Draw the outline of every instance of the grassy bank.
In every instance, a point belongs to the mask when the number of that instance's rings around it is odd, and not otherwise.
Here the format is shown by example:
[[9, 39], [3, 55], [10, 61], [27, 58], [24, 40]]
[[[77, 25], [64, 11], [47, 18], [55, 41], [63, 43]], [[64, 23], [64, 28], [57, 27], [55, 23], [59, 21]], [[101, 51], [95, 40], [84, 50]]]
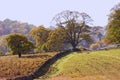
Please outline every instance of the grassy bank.
[[50, 72], [48, 73], [44, 76], [46, 78], [47, 76], [49, 80], [59, 80], [57, 79], [64, 80], [69, 80], [67, 79], [72, 80], [120, 80], [120, 49], [113, 49], [105, 51], [100, 51], [90, 52], [89, 54], [87, 53], [77, 53], [75, 52], [68, 55], [64, 57], [59, 60], [50, 68]]

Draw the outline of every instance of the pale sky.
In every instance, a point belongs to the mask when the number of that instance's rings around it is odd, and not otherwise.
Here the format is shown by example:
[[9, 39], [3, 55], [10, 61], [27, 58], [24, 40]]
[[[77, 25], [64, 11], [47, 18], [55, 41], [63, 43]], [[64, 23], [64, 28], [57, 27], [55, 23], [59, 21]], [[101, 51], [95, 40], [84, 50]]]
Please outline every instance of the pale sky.
[[109, 13], [111, 8], [119, 2], [120, 2], [120, 0], [0, 0], [0, 20], [4, 20], [4, 19], [8, 18], [12, 20], [16, 20], [22, 22], [26, 22], [30, 24], [37, 25], [35, 26], [44, 25], [45, 27], [49, 27], [50, 25], [50, 23], [53, 17], [58, 13], [65, 10], [71, 10], [75, 11], [84, 12], [91, 16], [93, 20], [94, 20], [93, 25], [98, 26], [105, 26], [107, 24], [107, 20], [108, 16], [107, 16]]

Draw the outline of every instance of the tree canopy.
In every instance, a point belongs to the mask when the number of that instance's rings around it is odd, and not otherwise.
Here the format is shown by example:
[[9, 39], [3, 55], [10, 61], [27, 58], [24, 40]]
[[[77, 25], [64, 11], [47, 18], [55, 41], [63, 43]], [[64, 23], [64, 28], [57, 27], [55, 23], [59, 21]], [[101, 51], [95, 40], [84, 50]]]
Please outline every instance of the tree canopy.
[[74, 50], [78, 44], [81, 40], [82, 40], [84, 39], [80, 36], [83, 35], [85, 33], [89, 33], [90, 32], [89, 28], [90, 27], [86, 25], [89, 23], [91, 23], [92, 19], [91, 18], [88, 14], [84, 13], [80, 13], [76, 11], [71, 11], [68, 10], [64, 11], [60, 13], [57, 14], [53, 19], [53, 21], [55, 21], [57, 26], [63, 29], [67, 36], [67, 38], [72, 46]]
[[63, 29], [59, 28], [56, 28], [56, 29], [50, 32], [47, 43], [46, 44], [47, 47], [49, 51], [60, 51], [64, 50], [64, 46], [66, 45], [64, 45], [66, 38], [66, 34]]
[[119, 9], [120, 5], [115, 6], [114, 9], [113, 7], [108, 19], [109, 21], [107, 25], [107, 27], [106, 30], [107, 28], [106, 36], [104, 41], [109, 44], [111, 43], [116, 44], [120, 43], [120, 7]]
[[34, 28], [29, 32], [31, 35], [36, 41], [36, 51], [39, 52], [40, 52], [41, 49], [39, 48], [43, 47], [41, 46], [45, 44], [43, 43], [46, 43], [50, 32], [50, 29], [48, 29], [41, 25], [41, 26]]
[[20, 58], [21, 56], [22, 52], [23, 54], [29, 52], [30, 52], [30, 50], [34, 48], [34, 44], [29, 40], [27, 38], [25, 35], [16, 33], [12, 33], [14, 34], [9, 34], [6, 38], [7, 44], [10, 49], [11, 53], [14, 54], [18, 54]]

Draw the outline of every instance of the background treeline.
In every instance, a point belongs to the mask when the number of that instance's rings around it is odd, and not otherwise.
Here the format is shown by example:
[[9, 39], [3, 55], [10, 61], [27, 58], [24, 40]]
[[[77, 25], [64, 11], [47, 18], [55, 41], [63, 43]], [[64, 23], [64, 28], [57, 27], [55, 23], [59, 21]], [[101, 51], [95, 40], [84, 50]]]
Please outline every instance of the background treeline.
[[[41, 52], [54, 51], [61, 51], [63, 50], [72, 48], [72, 46], [70, 45], [68, 40], [66, 39], [65, 38], [64, 31], [60, 30], [60, 28], [55, 28], [55, 27], [50, 28], [46, 28], [46, 26], [39, 26], [37, 27], [31, 24], [18, 22], [19, 21], [13, 21], [9, 19], [5, 19], [4, 21], [0, 21], [0, 53], [3, 54], [8, 54], [6, 53], [10, 51], [10, 50], [7, 45], [6, 41], [6, 37], [8, 34], [15, 33], [21, 33], [26, 35], [29, 40], [33, 41], [34, 45], [36, 45], [35, 50], [33, 51], [37, 52]], [[85, 38], [85, 40], [81, 41], [80, 42], [78, 46], [82, 46], [86, 48], [89, 48], [91, 44], [97, 43], [98, 42], [102, 40], [105, 34], [105, 28], [104, 28], [100, 26], [89, 26], [90, 31], [90, 35], [91, 37], [84, 36]], [[91, 39], [92, 41], [89, 40]]]
[[31, 29], [35, 27], [34, 25], [26, 23], [22, 23], [17, 21], [13, 21], [9, 19], [5, 19], [4, 21], [0, 21], [0, 36], [6, 35], [12, 33], [22, 33], [28, 36], [29, 34], [28, 33]]

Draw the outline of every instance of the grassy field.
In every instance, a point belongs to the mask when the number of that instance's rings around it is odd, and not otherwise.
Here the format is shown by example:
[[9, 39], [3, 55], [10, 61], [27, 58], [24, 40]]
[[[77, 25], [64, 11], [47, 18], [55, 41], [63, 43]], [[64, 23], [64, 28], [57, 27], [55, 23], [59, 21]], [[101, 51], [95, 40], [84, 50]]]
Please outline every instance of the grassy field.
[[4, 78], [11, 78], [13, 77], [26, 75], [34, 71], [40, 66], [48, 59], [56, 54], [56, 52], [52, 53], [47, 53], [35, 54], [31, 54], [21, 55], [23, 56], [22, 58], [18, 58], [18, 57], [17, 55], [13, 56], [0, 56], [0, 80]]
[[53, 65], [52, 66], [50, 69], [51, 71], [44, 76], [44, 78], [48, 77], [47, 80], [120, 80], [120, 49], [110, 49], [112, 50], [100, 51], [90, 52], [88, 55], [87, 51], [85, 54], [85, 52], [81, 54], [82, 53], [77, 53], [75, 52], [68, 55], [64, 57], [59, 60]]

